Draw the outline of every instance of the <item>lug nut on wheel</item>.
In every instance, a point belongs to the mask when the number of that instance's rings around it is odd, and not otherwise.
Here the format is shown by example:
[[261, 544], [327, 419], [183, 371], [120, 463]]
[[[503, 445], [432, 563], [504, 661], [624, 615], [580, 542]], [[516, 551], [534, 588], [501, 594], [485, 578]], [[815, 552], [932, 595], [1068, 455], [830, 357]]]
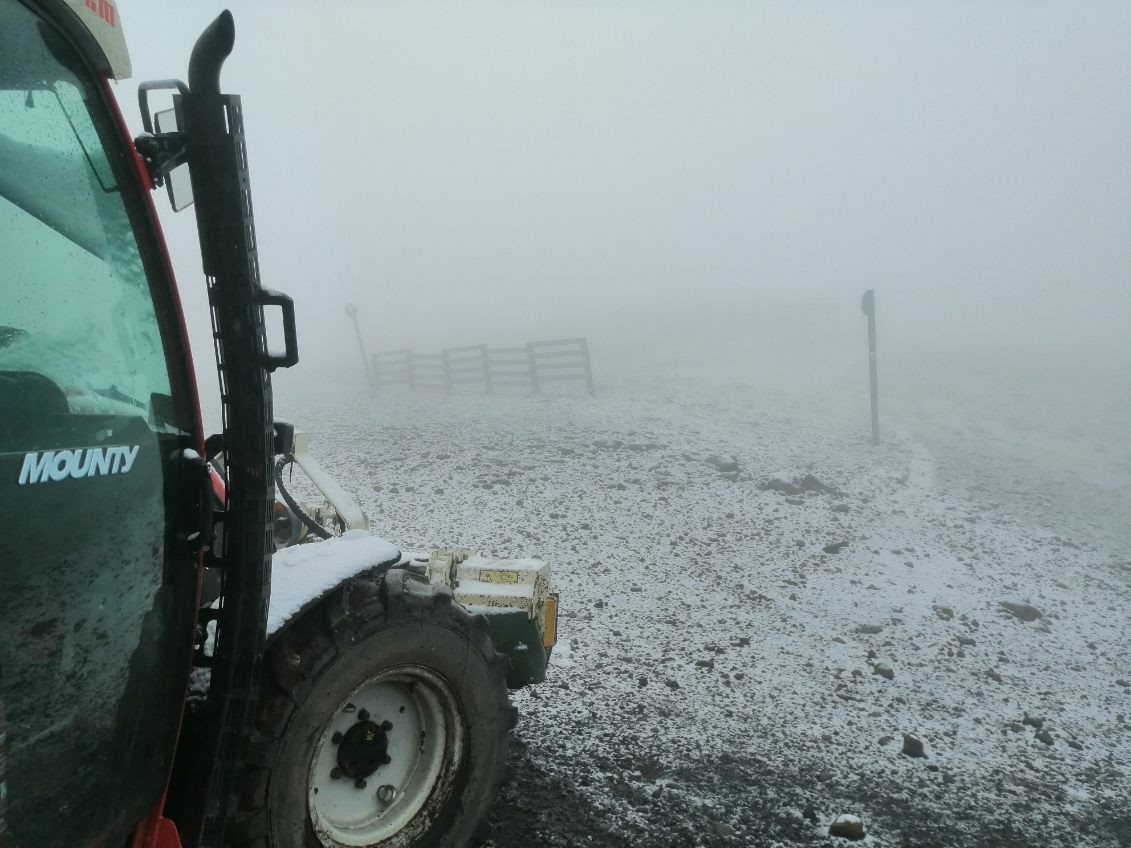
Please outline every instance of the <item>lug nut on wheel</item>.
[[395, 787], [389, 784], [386, 784], [379, 787], [376, 793], [377, 800], [386, 806], [392, 803], [396, 799], [397, 791]]

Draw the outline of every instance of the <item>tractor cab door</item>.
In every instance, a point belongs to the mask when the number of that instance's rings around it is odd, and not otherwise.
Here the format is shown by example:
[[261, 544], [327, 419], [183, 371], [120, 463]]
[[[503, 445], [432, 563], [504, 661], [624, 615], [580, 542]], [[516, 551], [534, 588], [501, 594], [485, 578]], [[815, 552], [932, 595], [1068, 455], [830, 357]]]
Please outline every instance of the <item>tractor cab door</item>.
[[179, 310], [133, 159], [102, 86], [61, 31], [19, 0], [0, 0], [0, 843], [17, 848], [121, 847], [136, 824], [159, 802], [166, 784], [186, 688], [195, 622], [198, 562], [185, 538], [199, 514], [196, 471], [183, 452], [200, 444]]

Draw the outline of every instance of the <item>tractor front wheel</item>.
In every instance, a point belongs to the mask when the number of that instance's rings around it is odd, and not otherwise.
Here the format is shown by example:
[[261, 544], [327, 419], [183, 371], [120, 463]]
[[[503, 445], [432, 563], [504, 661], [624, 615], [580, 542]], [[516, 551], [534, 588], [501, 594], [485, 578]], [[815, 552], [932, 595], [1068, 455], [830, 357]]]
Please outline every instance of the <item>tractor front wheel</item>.
[[359, 576], [348, 581], [292, 624], [269, 649], [239, 817], [237, 844], [261, 848], [462, 848], [482, 833], [486, 815], [502, 781], [508, 736], [514, 717], [505, 686], [505, 661], [496, 654], [483, 619], [453, 602], [447, 587], [434, 586], [401, 569], [379, 576]]

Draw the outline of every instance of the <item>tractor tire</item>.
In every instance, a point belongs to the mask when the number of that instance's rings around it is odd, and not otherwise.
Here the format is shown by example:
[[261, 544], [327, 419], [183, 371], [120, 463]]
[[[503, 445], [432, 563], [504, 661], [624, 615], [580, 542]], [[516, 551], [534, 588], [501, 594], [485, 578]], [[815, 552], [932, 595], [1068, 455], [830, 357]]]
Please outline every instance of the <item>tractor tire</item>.
[[432, 585], [411, 572], [393, 568], [383, 574], [369, 573], [350, 579], [292, 623], [268, 649], [236, 824], [236, 847], [257, 848], [464, 848], [487, 834], [486, 817], [505, 776], [507, 746], [516, 715], [506, 692], [506, 659], [495, 652], [484, 616], [474, 616], [454, 601], [448, 587]]

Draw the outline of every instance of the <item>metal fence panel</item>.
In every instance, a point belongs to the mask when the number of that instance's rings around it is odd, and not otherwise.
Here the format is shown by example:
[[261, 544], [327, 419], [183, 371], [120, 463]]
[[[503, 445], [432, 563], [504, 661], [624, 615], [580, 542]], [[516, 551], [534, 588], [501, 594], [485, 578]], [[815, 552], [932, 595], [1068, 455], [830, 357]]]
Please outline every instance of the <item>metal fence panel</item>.
[[489, 394], [496, 388], [524, 388], [536, 394], [544, 382], [583, 381], [591, 395], [595, 392], [587, 340], [583, 338], [532, 341], [521, 347], [490, 348], [485, 344], [448, 348], [437, 354], [418, 354], [404, 348], [372, 354], [372, 370], [376, 387], [407, 386], [411, 389], [422, 388], [451, 390], [455, 386], [478, 384]]

